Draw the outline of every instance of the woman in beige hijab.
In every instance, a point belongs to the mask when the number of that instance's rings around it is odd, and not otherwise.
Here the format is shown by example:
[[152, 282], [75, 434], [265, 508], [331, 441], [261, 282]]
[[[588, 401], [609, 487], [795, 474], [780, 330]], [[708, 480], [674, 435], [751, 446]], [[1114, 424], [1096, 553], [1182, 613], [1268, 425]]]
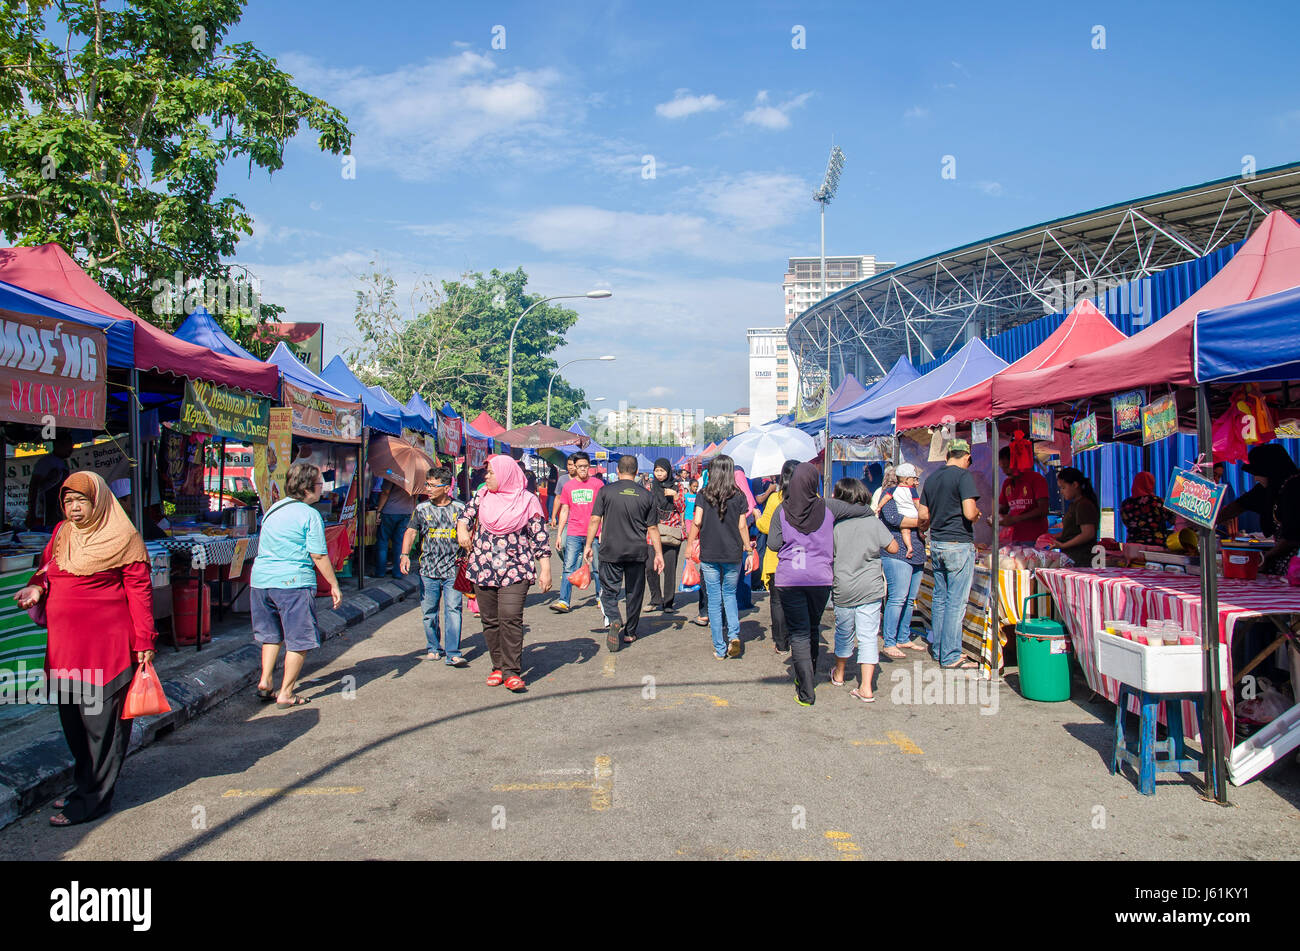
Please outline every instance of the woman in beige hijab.
[[75, 762], [75, 792], [53, 805], [62, 811], [51, 818], [51, 825], [66, 826], [92, 820], [110, 811], [114, 787], [127, 751], [132, 721], [121, 719], [128, 687], [138, 664], [153, 659], [155, 638], [149, 558], [143, 541], [100, 475], [84, 471], [71, 474], [60, 489], [64, 521], [58, 524], [31, 583], [15, 596], [21, 608], [44, 603], [48, 628], [46, 671], [50, 692], [58, 691], [60, 719]]

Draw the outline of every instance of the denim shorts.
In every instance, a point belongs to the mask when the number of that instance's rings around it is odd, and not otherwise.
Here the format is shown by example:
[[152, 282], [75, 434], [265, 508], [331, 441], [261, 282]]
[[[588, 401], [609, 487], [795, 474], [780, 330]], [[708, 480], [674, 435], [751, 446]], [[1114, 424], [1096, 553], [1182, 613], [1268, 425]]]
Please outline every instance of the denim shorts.
[[285, 644], [288, 650], [299, 652], [309, 651], [320, 646], [320, 638], [316, 615], [315, 600], [316, 586], [287, 588], [265, 588], [251, 587], [250, 593], [251, 622], [256, 641], [262, 644]]

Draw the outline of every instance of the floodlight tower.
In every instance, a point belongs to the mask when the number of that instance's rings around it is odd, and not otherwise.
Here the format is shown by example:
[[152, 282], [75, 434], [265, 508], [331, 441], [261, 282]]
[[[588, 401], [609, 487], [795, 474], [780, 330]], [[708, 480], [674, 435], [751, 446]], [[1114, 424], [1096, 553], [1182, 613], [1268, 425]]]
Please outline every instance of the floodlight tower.
[[[838, 146], [833, 145], [822, 185], [814, 194], [812, 199], [820, 205], [821, 248], [820, 267], [822, 301], [827, 297], [826, 255], [825, 248], [825, 209], [837, 192], [840, 176], [845, 163], [845, 156]], [[829, 499], [831, 475], [831, 442], [829, 418], [829, 405], [831, 370], [831, 318], [827, 316], [827, 341], [826, 374], [824, 385], [824, 406], [826, 417], [824, 440], [824, 464], [823, 495]]]

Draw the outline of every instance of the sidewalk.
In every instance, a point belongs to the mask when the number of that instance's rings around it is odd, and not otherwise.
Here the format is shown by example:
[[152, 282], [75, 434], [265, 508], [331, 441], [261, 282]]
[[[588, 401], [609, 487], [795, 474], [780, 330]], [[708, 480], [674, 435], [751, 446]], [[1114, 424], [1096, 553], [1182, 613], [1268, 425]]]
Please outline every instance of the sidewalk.
[[[252, 640], [248, 615], [228, 612], [222, 621], [212, 620], [212, 640], [199, 651], [192, 646], [175, 649], [161, 638], [155, 664], [172, 709], [170, 713], [134, 720], [129, 754], [216, 706], [232, 694], [256, 682], [260, 672], [260, 649]], [[0, 829], [72, 787], [73, 760], [63, 736], [56, 705], [0, 705]], [[414, 594], [417, 606], [420, 588], [417, 574], [397, 579], [368, 578], [364, 591], [357, 591], [355, 578], [343, 580], [343, 602], [337, 610], [330, 608], [328, 598], [317, 600], [318, 620], [324, 640], [331, 638]]]

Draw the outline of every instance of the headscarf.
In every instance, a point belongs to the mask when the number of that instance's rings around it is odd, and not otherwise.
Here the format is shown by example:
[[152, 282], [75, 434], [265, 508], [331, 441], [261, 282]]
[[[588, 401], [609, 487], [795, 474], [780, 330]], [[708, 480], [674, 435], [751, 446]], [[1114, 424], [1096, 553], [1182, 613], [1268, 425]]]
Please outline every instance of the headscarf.
[[664, 490], [675, 487], [672, 465], [667, 458], [661, 457], [654, 461], [654, 469], [661, 468], [669, 474], [666, 480], [660, 481], [657, 476], [653, 477], [650, 485], [658, 512], [662, 514], [673, 509], [674, 503], [668, 500]]
[[1140, 471], [1135, 476], [1131, 488], [1131, 497], [1137, 497], [1154, 495], [1155, 485], [1155, 477], [1151, 472], [1145, 471]]
[[488, 458], [488, 466], [497, 480], [498, 486], [496, 491], [483, 491], [479, 507], [479, 522], [491, 534], [504, 535], [521, 530], [533, 516], [546, 517], [536, 496], [527, 491], [524, 472], [511, 456], [498, 454]]
[[758, 508], [757, 504], [745, 473], [739, 466], [734, 469], [734, 477], [737, 488], [745, 497], [749, 506], [749, 512], [756, 512]]
[[823, 523], [826, 513], [826, 504], [817, 493], [819, 474], [816, 467], [808, 463], [801, 463], [796, 469], [790, 481], [788, 492], [783, 497], [782, 505], [787, 523], [798, 532], [806, 535], [817, 531]]
[[81, 526], [69, 519], [57, 529], [53, 553], [54, 560], [61, 570], [79, 576], [87, 576], [150, 559], [143, 541], [101, 475], [90, 471], [79, 471], [71, 474], [64, 482], [60, 490], [61, 505], [67, 492], [74, 491], [91, 500], [91, 517]]

